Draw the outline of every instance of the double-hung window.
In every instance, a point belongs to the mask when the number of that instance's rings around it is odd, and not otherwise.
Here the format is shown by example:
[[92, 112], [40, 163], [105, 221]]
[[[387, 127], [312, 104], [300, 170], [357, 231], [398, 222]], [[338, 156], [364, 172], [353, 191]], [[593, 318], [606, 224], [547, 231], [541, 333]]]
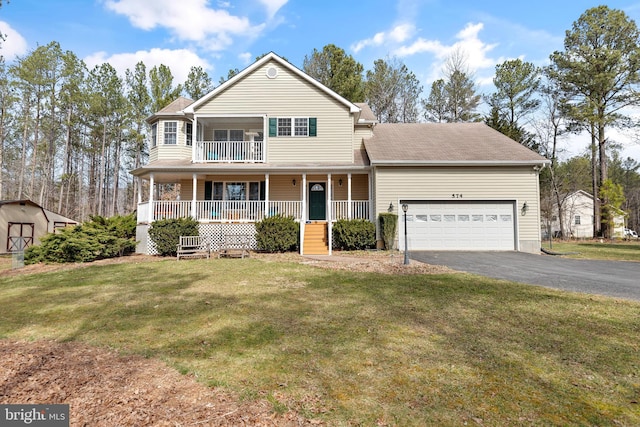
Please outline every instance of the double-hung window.
[[291, 126], [291, 118], [278, 118], [278, 136], [290, 136], [292, 135]]
[[309, 135], [308, 128], [308, 118], [304, 117], [306, 118], [295, 118], [294, 121], [294, 135], [297, 136], [307, 136]]
[[151, 147], [156, 147], [157, 143], [157, 123], [154, 123], [151, 127]]
[[164, 145], [175, 145], [177, 142], [177, 122], [173, 121], [169, 122], [164, 122]]
[[581, 223], [581, 219], [580, 215], [575, 215], [574, 219], [575, 223], [575, 225], [580, 225]]
[[188, 146], [192, 146], [193, 136], [193, 125], [190, 123], [186, 123], [186, 145]]
[[313, 137], [317, 136], [317, 118], [313, 117], [278, 117], [269, 119], [269, 137]]

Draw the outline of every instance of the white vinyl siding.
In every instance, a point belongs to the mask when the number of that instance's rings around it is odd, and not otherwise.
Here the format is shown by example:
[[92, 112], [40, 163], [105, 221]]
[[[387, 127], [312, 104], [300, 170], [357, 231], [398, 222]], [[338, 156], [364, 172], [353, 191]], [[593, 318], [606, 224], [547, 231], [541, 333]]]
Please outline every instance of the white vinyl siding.
[[[269, 118], [307, 118], [312, 117], [317, 119], [317, 137], [309, 138], [288, 136], [267, 138], [267, 156], [269, 162], [290, 163], [312, 158], [317, 161], [351, 162], [353, 157], [353, 118], [347, 106], [341, 103], [310, 83], [274, 62], [268, 62], [262, 67], [217, 95], [209, 102], [196, 109], [195, 114], [203, 116], [214, 115], [229, 117], [234, 115], [261, 114], [269, 114], [265, 119], [265, 128]], [[266, 68], [275, 66], [279, 70], [276, 78], [271, 79], [266, 76]]]

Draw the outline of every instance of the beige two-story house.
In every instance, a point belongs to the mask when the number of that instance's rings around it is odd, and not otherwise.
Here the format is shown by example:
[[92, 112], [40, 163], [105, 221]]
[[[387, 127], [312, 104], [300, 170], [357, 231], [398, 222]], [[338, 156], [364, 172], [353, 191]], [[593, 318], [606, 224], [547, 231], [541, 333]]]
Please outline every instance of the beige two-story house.
[[540, 247], [539, 172], [547, 162], [544, 158], [483, 124], [378, 124], [368, 105], [350, 102], [275, 54], [271, 52], [199, 100], [179, 99], [148, 119], [152, 130], [149, 163], [131, 172], [140, 179], [148, 181], [152, 190], [163, 184], [179, 184], [179, 193], [171, 200], [159, 200], [156, 191], [151, 191], [148, 200], [138, 200], [138, 252], [155, 253], [147, 234], [148, 226], [157, 219], [191, 216], [200, 222], [200, 235], [208, 236], [214, 249], [229, 234], [255, 235], [254, 223], [274, 214], [293, 216], [300, 224], [300, 253], [305, 254], [330, 254], [332, 249], [331, 228], [337, 219], [362, 218], [376, 223], [380, 213], [392, 211], [400, 216], [399, 247], [404, 248], [404, 204], [407, 209], [407, 246], [409, 250], [511, 250], [538, 252]]

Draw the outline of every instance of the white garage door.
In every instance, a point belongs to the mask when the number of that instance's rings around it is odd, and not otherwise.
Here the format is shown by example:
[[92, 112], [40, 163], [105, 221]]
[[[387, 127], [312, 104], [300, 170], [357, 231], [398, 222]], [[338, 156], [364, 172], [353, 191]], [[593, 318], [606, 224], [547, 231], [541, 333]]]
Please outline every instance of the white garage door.
[[[505, 201], [459, 202], [451, 201], [441, 202], [429, 201], [419, 202], [408, 202], [407, 221], [407, 240], [409, 250], [515, 250], [515, 230], [514, 201]], [[399, 220], [400, 242], [400, 249], [404, 251], [404, 218], [401, 210]]]

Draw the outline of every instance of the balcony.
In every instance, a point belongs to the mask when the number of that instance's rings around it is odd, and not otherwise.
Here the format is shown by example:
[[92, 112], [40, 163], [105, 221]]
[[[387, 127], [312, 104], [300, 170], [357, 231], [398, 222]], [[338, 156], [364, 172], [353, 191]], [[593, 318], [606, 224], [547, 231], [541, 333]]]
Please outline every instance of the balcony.
[[194, 149], [193, 161], [197, 163], [265, 163], [265, 158], [264, 141], [196, 141]]

